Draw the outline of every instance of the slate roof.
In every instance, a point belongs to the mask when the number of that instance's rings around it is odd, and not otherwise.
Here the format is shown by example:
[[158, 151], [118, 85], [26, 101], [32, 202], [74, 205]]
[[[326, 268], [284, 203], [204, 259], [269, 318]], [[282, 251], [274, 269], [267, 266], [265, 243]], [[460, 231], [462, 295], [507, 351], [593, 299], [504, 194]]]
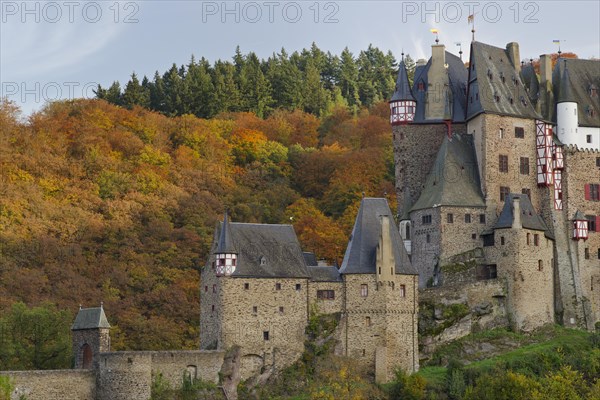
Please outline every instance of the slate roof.
[[310, 252], [303, 252], [303, 256], [305, 261], [305, 264], [308, 266], [316, 266], [318, 265], [318, 261], [314, 253]]
[[308, 270], [311, 277], [311, 281], [318, 282], [341, 282], [342, 278], [340, 273], [336, 266], [309, 266]]
[[411, 263], [404, 247], [403, 242], [394, 221], [393, 216], [386, 199], [380, 198], [363, 198], [359, 210], [340, 270], [340, 274], [372, 274], [376, 273], [376, 255], [381, 229], [381, 225], [380, 216], [387, 215], [390, 220], [390, 234], [396, 266], [395, 270], [397, 274], [417, 275], [418, 273]]
[[[237, 252], [236, 270], [231, 276], [238, 277], [275, 278], [308, 278], [309, 276], [302, 251], [293, 227], [289, 225], [242, 223], [230, 222], [227, 229], [232, 244]], [[220, 222], [215, 233], [215, 239], [218, 246], [224, 224]]]
[[479, 173], [472, 135], [464, 134], [454, 134], [451, 139], [445, 136], [434, 164], [419, 198], [412, 208], [411, 212], [416, 210], [444, 206], [477, 207], [484, 207], [485, 203], [480, 187]]
[[70, 330], [80, 330], [91, 329], [106, 328], [110, 328], [110, 324], [109, 324], [105, 314], [102, 305], [101, 307], [91, 308], [80, 308], [75, 320]]
[[229, 212], [225, 211], [224, 219], [217, 246], [215, 253], [229, 253], [233, 254], [238, 253], [234, 246], [230, 234], [229, 235], [230, 227], [228, 217], [228, 213]]
[[[468, 76], [468, 72], [462, 60], [458, 57], [446, 51], [445, 54], [445, 60], [448, 67], [449, 86], [452, 102], [452, 121], [460, 123], [465, 121], [465, 111], [464, 107], [466, 103], [466, 87]], [[440, 122], [443, 120], [435, 121], [425, 119], [426, 95], [427, 91], [418, 91], [418, 84], [422, 81], [426, 90], [428, 87], [428, 73], [431, 66], [431, 57], [426, 65], [416, 67], [412, 92], [417, 102], [414, 119], [413, 123], [419, 123]]]
[[579, 210], [578, 209], [574, 215], [573, 220], [578, 220], [583, 221], [587, 220], [587, 218], [584, 213]]
[[[542, 119], [535, 109], [525, 89], [523, 78], [514, 65], [505, 49], [474, 41], [471, 45], [471, 54], [470, 65], [475, 67], [470, 69], [469, 84], [469, 98], [467, 103], [467, 120], [483, 112], [493, 114], [508, 115], [526, 118], [535, 118]], [[499, 102], [494, 98], [499, 96]], [[473, 95], [473, 102], [469, 99]], [[475, 99], [478, 93], [478, 100]]]
[[396, 83], [395, 91], [390, 101], [410, 100], [415, 101], [415, 99], [412, 93], [410, 88], [410, 84], [407, 73], [405, 65], [404, 60], [402, 60], [399, 65], [399, 70]]
[[522, 66], [521, 71], [522, 80], [526, 86], [530, 101], [535, 105], [536, 105], [539, 99], [539, 95], [540, 87], [539, 80], [532, 64], [526, 64]]
[[540, 231], [548, 232], [547, 226], [543, 220], [535, 210], [529, 198], [529, 196], [521, 194], [509, 194], [505, 201], [502, 211], [493, 229], [500, 229], [512, 227], [514, 217], [513, 198], [520, 198], [521, 222], [523, 228]]
[[[553, 86], [553, 91], [558, 102], [567, 100], [573, 101], [578, 103], [578, 121], [580, 126], [595, 127], [600, 127], [600, 96], [591, 97], [589, 88], [593, 85], [600, 94], [600, 60], [570, 59], [561, 59], [556, 64], [552, 74]], [[568, 70], [568, 79], [564, 80], [564, 75], [565, 65]], [[552, 120], [556, 123], [556, 114], [554, 109]], [[588, 113], [590, 108], [594, 110], [593, 116]], [[570, 91], [565, 94], [566, 90]]]

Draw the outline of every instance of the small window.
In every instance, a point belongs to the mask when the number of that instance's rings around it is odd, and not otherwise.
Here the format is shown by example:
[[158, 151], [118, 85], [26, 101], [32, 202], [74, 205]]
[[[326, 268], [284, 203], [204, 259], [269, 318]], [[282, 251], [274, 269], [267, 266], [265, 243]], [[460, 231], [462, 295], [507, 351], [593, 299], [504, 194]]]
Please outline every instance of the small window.
[[465, 214], [464, 219], [466, 224], [467, 223], [471, 223], [471, 214]]
[[452, 213], [448, 213], [447, 216], [447, 223], [452, 224], [453, 222], [453, 215]]
[[476, 240], [477, 238], [477, 237], [476, 233], [473, 233], [471, 237], [472, 237], [472, 240]]
[[495, 245], [494, 234], [489, 234], [485, 235], [482, 235], [484, 248], [485, 247], [493, 246]]
[[586, 135], [586, 143], [592, 143], [592, 135]]
[[275, 285], [275, 289], [277, 290], [281, 290], [281, 283], [276, 283]]
[[486, 222], [486, 215], [484, 214], [480, 214], [479, 217], [480, 224], [485, 224]]
[[406, 289], [405, 285], [400, 285], [399, 289], [400, 295], [400, 297], [406, 297]]
[[530, 245], [530, 235], [531, 237], [530, 233], [527, 233], [526, 238], [526, 244], [529, 245]]
[[588, 260], [590, 259], [590, 255], [589, 248], [586, 247], [584, 250], [584, 257], [587, 261]]
[[335, 291], [333, 290], [317, 290], [317, 299], [324, 300], [334, 300], [335, 298]]
[[208, 286], [205, 286], [205, 292], [208, 292]]
[[249, 283], [244, 283], [244, 290], [249, 290]]
[[263, 334], [263, 338], [265, 341], [269, 341], [270, 340], [269, 335], [269, 331], [264, 331]]
[[588, 184], [590, 185], [586, 185], [586, 191], [590, 190], [589, 191], [589, 197], [587, 193], [586, 192], [586, 196], [585, 196], [587, 200], [596, 201], [600, 201], [600, 184]]
[[282, 314], [284, 313], [284, 308], [285, 307], [281, 306], [279, 308], [279, 313]]
[[543, 262], [542, 260], [538, 260], [538, 271], [543, 271]]
[[506, 155], [499, 155], [499, 171], [503, 173], [508, 173], [508, 156]]
[[372, 326], [371, 325], [371, 319], [368, 315], [366, 318], [365, 316], [365, 325], [368, 327]]
[[534, 234], [534, 246], [539, 246], [539, 236], [538, 234]]
[[524, 138], [524, 128], [522, 127], [515, 127], [515, 138]]
[[505, 245], [505, 237], [503, 236], [501, 236], [501, 245]]
[[598, 259], [600, 259], [600, 247], [598, 250]]
[[211, 312], [214, 313], [215, 309], [215, 305], [212, 305], [211, 308]]
[[296, 291], [300, 291], [301, 289], [301, 284], [297, 284], [295, 285]]
[[600, 228], [596, 223], [596, 216], [592, 215], [586, 215], [586, 218], [588, 222], [588, 231], [591, 232], [600, 232]]
[[505, 200], [508, 196], [510, 193], [510, 188], [501, 186], [500, 189], [500, 201], [505, 201]]
[[361, 284], [361, 297], [367, 297], [368, 295], [368, 285], [366, 284]]
[[267, 263], [267, 261], [265, 257], [263, 256], [261, 256], [260, 260], [260, 264], [261, 266], [265, 266]]
[[424, 82], [419, 82], [418, 85], [418, 91], [424, 91]]
[[529, 175], [530, 171], [529, 157], [520, 157], [520, 174], [523, 175]]
[[499, 138], [502, 139], [504, 138], [504, 130], [505, 129], [501, 128], [499, 130]]
[[596, 160], [596, 167], [599, 167], [600, 169], [600, 157], [597, 157]]
[[430, 243], [431, 242], [431, 238], [430, 234], [427, 234], [426, 237], [426, 243]]
[[432, 222], [432, 216], [430, 215], [423, 215], [422, 218], [422, 224], [431, 224]]
[[257, 312], [257, 306], [253, 306], [252, 310], [253, 314], [255, 314], [256, 316]]
[[216, 284], [213, 284], [212, 291], [214, 293], [218, 292], [217, 291], [217, 287]]

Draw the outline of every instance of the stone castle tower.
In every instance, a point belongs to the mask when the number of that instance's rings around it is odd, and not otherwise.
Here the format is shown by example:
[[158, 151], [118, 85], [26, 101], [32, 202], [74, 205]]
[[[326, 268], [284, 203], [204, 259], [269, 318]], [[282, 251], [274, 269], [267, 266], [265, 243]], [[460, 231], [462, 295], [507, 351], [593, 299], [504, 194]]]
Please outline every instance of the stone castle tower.
[[72, 332], [73, 354], [75, 358], [74, 369], [88, 369], [93, 368], [98, 359], [98, 354], [110, 351], [110, 325], [107, 319], [102, 304], [100, 307], [92, 308], [80, 308], [75, 320], [71, 328]]
[[568, 326], [592, 329], [595, 322], [600, 321], [600, 273], [596, 272], [600, 264], [600, 102], [598, 96], [600, 81], [600, 62], [596, 60], [559, 60], [553, 69], [550, 56], [541, 56], [539, 79], [532, 64], [521, 63], [518, 43], [513, 42], [502, 48], [474, 41], [471, 45], [468, 67], [457, 57], [445, 51], [443, 45], [433, 44], [431, 60], [417, 62], [412, 85], [408, 83], [406, 65], [400, 63], [396, 92], [390, 101], [390, 106], [396, 168], [396, 185], [402, 235], [413, 264], [419, 272], [419, 286], [423, 288], [443, 285], [446, 266], [468, 254], [481, 254], [472, 275], [504, 281], [511, 322], [516, 328], [527, 330], [556, 319]]

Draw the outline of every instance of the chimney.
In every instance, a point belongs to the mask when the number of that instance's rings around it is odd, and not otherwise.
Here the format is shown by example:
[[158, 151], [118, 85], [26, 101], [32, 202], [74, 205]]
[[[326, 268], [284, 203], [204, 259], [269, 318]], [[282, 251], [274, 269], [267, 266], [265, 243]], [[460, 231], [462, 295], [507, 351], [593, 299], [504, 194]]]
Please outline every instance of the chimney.
[[432, 45], [432, 66], [437, 65], [439, 65], [444, 66], [445, 62], [445, 45], [441, 44], [435, 44], [437, 45]]
[[514, 197], [513, 198], [513, 219], [512, 228], [515, 229], [521, 229], [522, 227], [521, 218], [520, 197], [516, 196]]
[[550, 55], [545, 54], [540, 56], [540, 82], [542, 87], [545, 87], [546, 82], [552, 82], [552, 61]]
[[520, 58], [519, 45], [517, 42], [511, 42], [506, 45], [506, 49], [509, 57], [517, 72], [520, 72], [521, 70]]
[[380, 215], [381, 225], [381, 229], [379, 243], [377, 251], [377, 274], [378, 280], [386, 280], [394, 275], [395, 263], [393, 251], [392, 240], [390, 233], [390, 217], [386, 215]]
[[554, 100], [552, 84], [552, 59], [550, 55], [545, 54], [540, 56], [540, 83], [539, 98], [538, 102], [542, 116], [547, 119], [551, 119], [554, 108]]

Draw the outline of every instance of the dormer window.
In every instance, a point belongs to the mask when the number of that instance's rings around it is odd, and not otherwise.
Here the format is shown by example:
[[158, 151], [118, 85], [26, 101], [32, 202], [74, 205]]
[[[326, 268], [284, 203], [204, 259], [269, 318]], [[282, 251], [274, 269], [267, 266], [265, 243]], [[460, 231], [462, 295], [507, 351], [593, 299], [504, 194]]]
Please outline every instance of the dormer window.
[[522, 97], [521, 95], [520, 99], [523, 106], [527, 106], [527, 103], [523, 95]]
[[593, 84], [591, 85], [590, 85], [589, 89], [588, 89], [590, 97], [594, 98], [597, 97], [598, 97], [598, 88]]
[[265, 257], [263, 256], [261, 256], [260, 260], [260, 264], [261, 266], [265, 266], [267, 263], [267, 261]]
[[424, 91], [424, 84], [422, 81], [418, 83], [418, 91], [422, 91], [420, 92]]

